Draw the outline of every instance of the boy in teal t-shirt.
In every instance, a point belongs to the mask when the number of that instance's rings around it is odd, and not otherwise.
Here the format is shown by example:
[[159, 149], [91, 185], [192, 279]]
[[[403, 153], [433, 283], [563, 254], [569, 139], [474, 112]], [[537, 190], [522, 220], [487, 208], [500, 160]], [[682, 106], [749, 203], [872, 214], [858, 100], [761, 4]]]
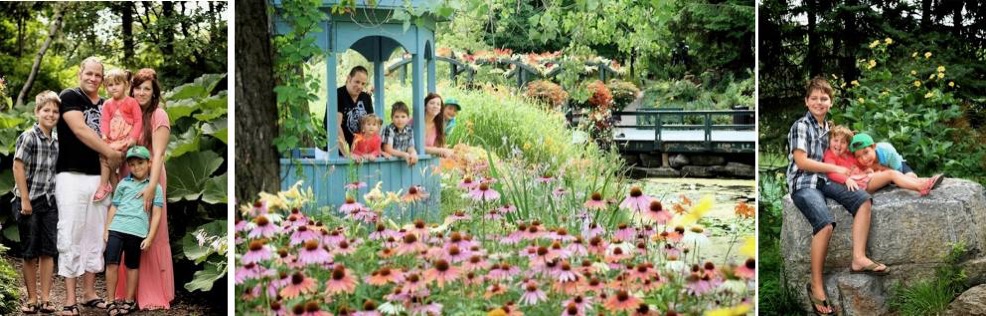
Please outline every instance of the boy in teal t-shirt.
[[135, 299], [141, 251], [147, 249], [152, 243], [156, 235], [163, 204], [163, 193], [159, 184], [155, 184], [155, 195], [150, 215], [144, 208], [143, 198], [137, 194], [143, 191], [149, 183], [150, 153], [144, 146], [133, 146], [127, 152], [127, 163], [132, 174], [120, 181], [113, 195], [112, 204], [108, 211], [106, 228], [104, 232], [106, 272], [106, 283], [107, 297], [115, 296], [121, 254], [125, 253], [124, 263], [127, 269], [126, 301], [111, 303], [107, 308], [110, 314], [125, 314], [136, 311]]

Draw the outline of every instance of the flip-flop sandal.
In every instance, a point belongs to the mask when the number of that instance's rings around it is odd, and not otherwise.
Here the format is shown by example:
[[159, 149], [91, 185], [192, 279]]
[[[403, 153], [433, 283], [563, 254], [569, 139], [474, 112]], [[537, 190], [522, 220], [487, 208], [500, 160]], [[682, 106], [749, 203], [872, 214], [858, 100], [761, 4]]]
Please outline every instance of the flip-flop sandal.
[[[806, 289], [808, 297], [812, 305], [812, 308], [815, 314], [816, 315], [825, 316], [832, 315], [836, 315], [835, 308], [826, 300], [822, 300], [818, 299], [813, 296], [810, 283], [806, 283]], [[816, 305], [820, 305], [824, 307], [828, 307], [832, 312], [826, 313], [822, 313]]]
[[106, 309], [108, 305], [107, 305], [106, 301], [101, 298], [94, 298], [82, 304], [84, 306], [92, 308], [105, 309]]
[[21, 313], [23, 314], [30, 315], [37, 314], [39, 311], [39, 305], [36, 303], [26, 303], [23, 308], [22, 306]]
[[932, 177], [932, 183], [929, 188], [929, 191], [935, 188], [942, 183], [946, 175], [942, 174], [938, 174]]
[[51, 314], [56, 312], [55, 306], [49, 301], [45, 301], [41, 306], [39, 312], [42, 313], [47, 314]]
[[[880, 276], [884, 276], [890, 274], [890, 270], [888, 266], [874, 261], [874, 262], [867, 266], [859, 270], [854, 270], [850, 267], [850, 274], [864, 274]], [[881, 266], [882, 264], [885, 268], [882, 270], [876, 270], [877, 267]]]
[[66, 312], [71, 313], [67, 315], [74, 315], [72, 316], [80, 315], [80, 313], [76, 305], [72, 305], [70, 306], [63, 306], [61, 313], [58, 314], [61, 315], [65, 315]]
[[116, 308], [112, 311], [116, 313], [109, 313], [109, 315], [127, 315], [137, 311], [136, 301], [125, 301], [116, 305]]

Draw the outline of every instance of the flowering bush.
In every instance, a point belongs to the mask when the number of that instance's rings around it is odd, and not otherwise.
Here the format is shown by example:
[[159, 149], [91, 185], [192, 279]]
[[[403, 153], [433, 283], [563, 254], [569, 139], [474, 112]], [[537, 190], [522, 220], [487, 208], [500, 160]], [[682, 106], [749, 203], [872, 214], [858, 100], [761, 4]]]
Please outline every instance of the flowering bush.
[[[878, 141], [883, 140], [895, 145], [911, 166], [920, 174], [944, 171], [953, 175], [977, 175], [976, 170], [982, 170], [983, 144], [967, 141], [979, 137], [974, 130], [956, 128], [955, 123], [962, 115], [962, 106], [953, 93], [961, 87], [957, 80], [948, 76], [947, 67], [936, 60], [933, 52], [901, 52], [894, 49], [893, 40], [889, 38], [882, 40], [876, 40], [870, 44], [871, 56], [858, 61], [857, 66], [861, 73], [859, 79], [846, 82], [833, 75], [834, 82], [845, 91], [844, 103], [849, 104], [841, 111], [832, 111], [841, 123], [848, 124], [854, 131], [871, 133]], [[903, 57], [896, 54], [908, 54]]]
[[561, 107], [569, 97], [568, 93], [559, 85], [553, 82], [546, 80], [539, 80], [529, 83], [525, 95], [525, 96], [544, 102], [552, 107], [556, 109]]
[[631, 103], [635, 100], [640, 91], [632, 82], [625, 81], [617, 79], [613, 79], [608, 83], [607, 87], [612, 92], [613, 104], [615, 110], [620, 111], [627, 107]]

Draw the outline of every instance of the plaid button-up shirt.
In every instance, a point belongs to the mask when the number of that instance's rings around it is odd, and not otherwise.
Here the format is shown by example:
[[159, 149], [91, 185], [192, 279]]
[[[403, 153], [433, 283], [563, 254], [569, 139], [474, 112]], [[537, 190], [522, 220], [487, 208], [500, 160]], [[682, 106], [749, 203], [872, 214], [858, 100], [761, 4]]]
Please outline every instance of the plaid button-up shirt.
[[795, 162], [793, 154], [795, 150], [801, 150], [807, 153], [807, 158], [821, 162], [823, 159], [824, 151], [828, 144], [829, 126], [822, 122], [818, 122], [810, 112], [806, 112], [805, 116], [797, 120], [792, 126], [788, 135], [789, 153], [789, 164], [786, 174], [789, 190], [792, 193], [805, 188], [816, 188], [820, 178], [824, 180], [825, 175], [821, 173], [809, 172], [798, 168]]
[[410, 125], [406, 125], [402, 128], [398, 129], [394, 124], [389, 124], [384, 130], [382, 134], [382, 143], [391, 145], [393, 149], [400, 151], [406, 152], [415, 146], [413, 135], [413, 131]]
[[[33, 200], [43, 196], [53, 196], [55, 187], [54, 180], [56, 163], [58, 155], [58, 143], [54, 136], [46, 136], [37, 123], [32, 128], [22, 133], [16, 140], [14, 158], [24, 163], [29, 195], [29, 199]], [[20, 197], [20, 190], [15, 183], [14, 195]]]

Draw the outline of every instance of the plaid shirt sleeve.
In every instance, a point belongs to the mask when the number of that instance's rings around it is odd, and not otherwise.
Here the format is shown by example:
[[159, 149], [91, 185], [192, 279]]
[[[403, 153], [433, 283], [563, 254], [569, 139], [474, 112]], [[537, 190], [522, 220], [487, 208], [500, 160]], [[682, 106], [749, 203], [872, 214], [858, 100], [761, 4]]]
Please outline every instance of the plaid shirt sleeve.
[[388, 125], [388, 126], [384, 128], [381, 138], [382, 138], [382, 142], [381, 146], [382, 148], [384, 144], [390, 145], [392, 147], [394, 146], [393, 142], [393, 138], [394, 134], [393, 132], [392, 125]]
[[788, 137], [788, 141], [792, 155], [795, 150], [799, 149], [807, 153], [809, 152], [808, 147], [808, 125], [800, 121], [793, 125], [789, 133]]
[[37, 155], [35, 149], [37, 148], [36, 139], [31, 133], [32, 130], [28, 130], [18, 136], [15, 145], [15, 150], [14, 159], [20, 160], [26, 164], [24, 165], [30, 165], [34, 163], [34, 160]]

